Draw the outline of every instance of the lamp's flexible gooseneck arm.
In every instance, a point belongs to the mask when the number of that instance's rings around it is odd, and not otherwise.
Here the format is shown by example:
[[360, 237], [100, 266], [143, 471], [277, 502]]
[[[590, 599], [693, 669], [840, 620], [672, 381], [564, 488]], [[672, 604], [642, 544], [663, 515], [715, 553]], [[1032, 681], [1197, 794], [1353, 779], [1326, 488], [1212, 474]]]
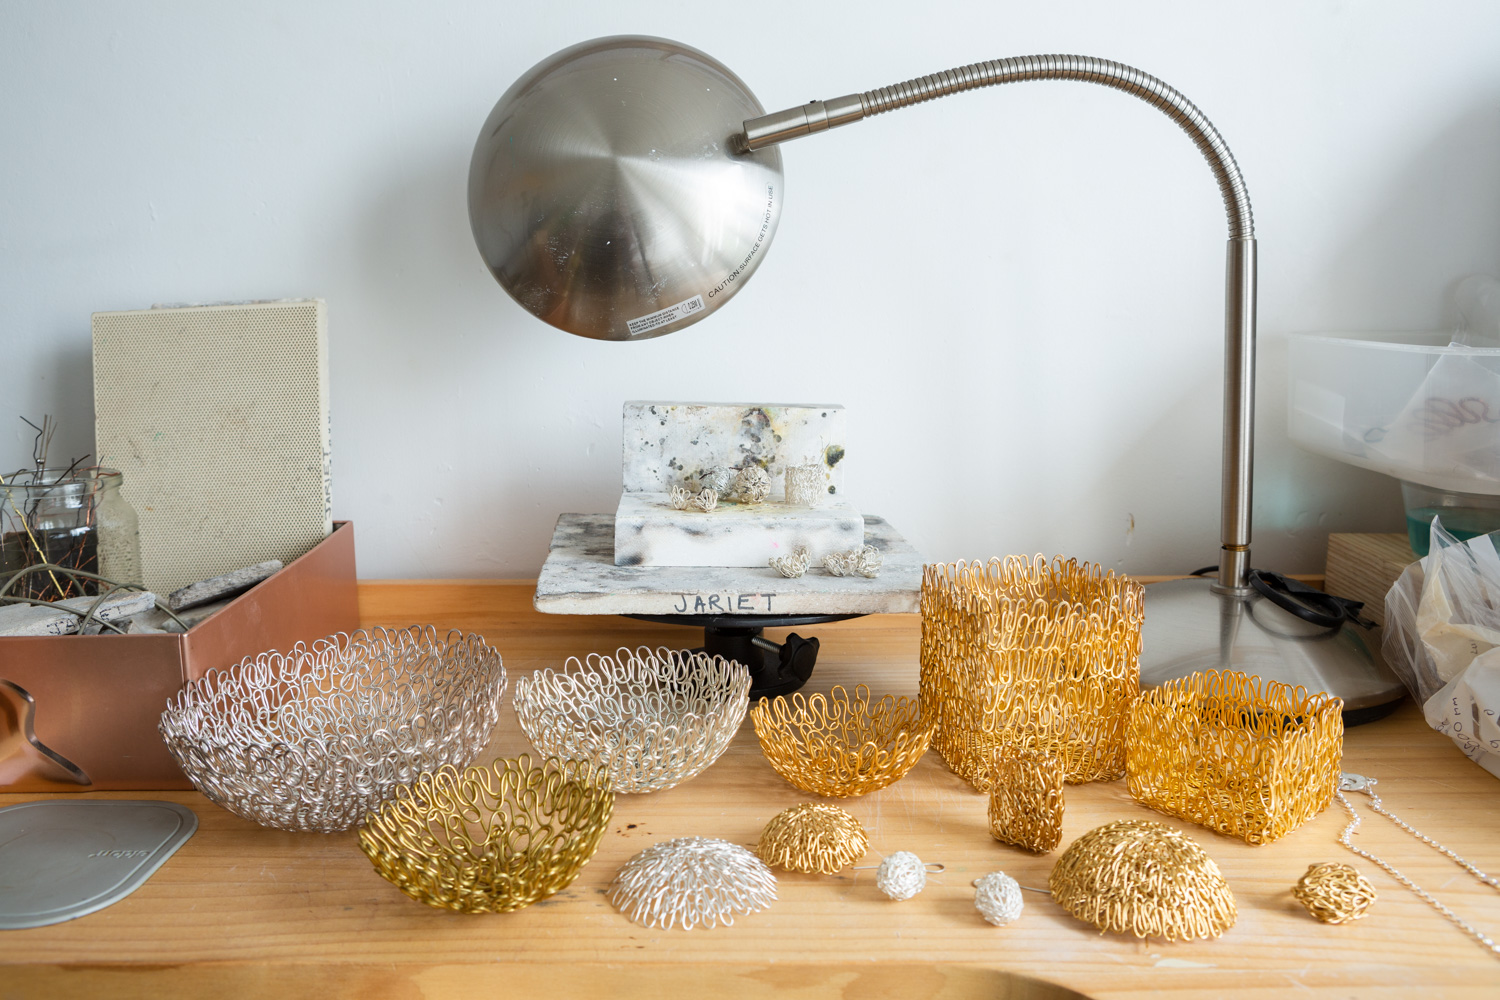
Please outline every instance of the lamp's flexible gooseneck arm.
[[1223, 466], [1221, 490], [1221, 551], [1217, 587], [1247, 593], [1251, 517], [1256, 301], [1256, 251], [1253, 216], [1244, 180], [1229, 148], [1211, 122], [1180, 92], [1157, 78], [1127, 65], [1099, 58], [1071, 55], [1036, 55], [981, 62], [872, 91], [809, 104], [745, 121], [739, 141], [745, 150], [758, 149], [943, 96], [982, 87], [1034, 80], [1074, 80], [1112, 87], [1144, 100], [1172, 118], [1193, 140], [1212, 170], [1224, 201], [1229, 230], [1225, 297], [1226, 343], [1224, 386]]

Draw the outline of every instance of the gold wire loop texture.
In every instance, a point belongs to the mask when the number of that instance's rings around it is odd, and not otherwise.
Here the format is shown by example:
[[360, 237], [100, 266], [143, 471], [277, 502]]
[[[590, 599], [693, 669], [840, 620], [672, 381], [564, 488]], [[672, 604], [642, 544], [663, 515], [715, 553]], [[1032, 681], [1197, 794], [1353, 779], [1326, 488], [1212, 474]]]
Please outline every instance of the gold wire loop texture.
[[360, 631], [253, 657], [189, 684], [167, 704], [158, 728], [175, 761], [205, 796], [226, 809], [262, 825], [293, 831], [330, 832], [352, 828], [402, 786], [445, 764], [468, 766], [488, 743], [496, 723], [507, 677], [499, 654], [481, 636], [453, 631], [441, 640], [432, 626]]
[[650, 792], [670, 788], [699, 774], [723, 755], [743, 721], [749, 701], [749, 668], [718, 656], [644, 647], [634, 651], [621, 647], [613, 657], [589, 654], [583, 662], [570, 657], [561, 670], [545, 668], [517, 681], [513, 702], [522, 728], [539, 752], [567, 759], [590, 760], [609, 770], [616, 793]]
[[770, 869], [749, 850], [726, 841], [690, 836], [658, 843], [633, 856], [618, 872], [607, 895], [611, 903], [632, 922], [653, 928], [690, 930], [695, 927], [711, 928], [718, 924], [732, 925], [735, 917], [767, 908], [776, 898], [776, 880]]
[[852, 697], [841, 684], [828, 693], [763, 699], [749, 711], [765, 757], [782, 777], [804, 791], [831, 797], [855, 797], [888, 786], [903, 777], [925, 753], [932, 738], [934, 721], [924, 716], [918, 701], [888, 695], [873, 704], [868, 686], [858, 684]]
[[1041, 854], [1053, 851], [1061, 841], [1064, 809], [1064, 770], [1056, 757], [1033, 751], [1020, 751], [1004, 757], [995, 764], [989, 800], [988, 816], [990, 832], [995, 839]]
[[1327, 808], [1338, 786], [1343, 734], [1342, 699], [1232, 671], [1207, 671], [1171, 681], [1141, 695], [1129, 711], [1127, 785], [1132, 798], [1152, 808], [1258, 845], [1276, 840]]
[[790, 871], [804, 873], [836, 874], [863, 856], [868, 848], [868, 835], [857, 819], [837, 806], [807, 803], [784, 810], [769, 821], [761, 833], [756, 852], [760, 859], [770, 865]]
[[1161, 823], [1145, 820], [1123, 820], [1100, 826], [1076, 839], [1058, 860], [1048, 882], [1054, 899], [1076, 917], [1105, 931], [1172, 940], [1217, 937], [1236, 922], [1237, 911], [1232, 893], [1215, 862], [1191, 838]]
[[448, 764], [397, 791], [396, 798], [368, 816], [359, 834], [360, 846], [380, 874], [408, 896], [429, 906], [469, 913], [508, 912], [549, 897], [570, 884], [597, 849], [612, 814], [614, 799], [607, 775], [589, 763], [549, 759], [534, 767], [524, 755], [461, 771]]
[[1292, 889], [1293, 896], [1321, 923], [1340, 924], [1362, 918], [1378, 897], [1374, 886], [1351, 865], [1324, 862], [1312, 864]]
[[923, 574], [920, 694], [923, 707], [939, 723], [933, 742], [949, 766], [980, 790], [988, 790], [989, 771], [997, 757], [1016, 750], [1037, 750], [1057, 757], [1069, 783], [1116, 779], [1125, 772], [1125, 715], [1138, 690], [1144, 597], [1141, 585], [1095, 565], [1036, 556], [925, 566]]

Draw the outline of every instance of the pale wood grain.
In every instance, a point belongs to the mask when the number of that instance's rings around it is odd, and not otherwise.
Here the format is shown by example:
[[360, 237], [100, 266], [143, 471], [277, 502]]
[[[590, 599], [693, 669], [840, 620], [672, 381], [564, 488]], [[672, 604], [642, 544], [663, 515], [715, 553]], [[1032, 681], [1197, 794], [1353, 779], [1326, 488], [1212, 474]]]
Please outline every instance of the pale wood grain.
[[[1481, 995], [1500, 967], [1473, 942], [1382, 873], [1336, 845], [1345, 818], [1336, 806], [1277, 843], [1256, 848], [1144, 809], [1129, 799], [1122, 782], [1068, 787], [1064, 844], [1097, 824], [1124, 817], [1153, 817], [1187, 831], [1217, 859], [1238, 898], [1240, 921], [1218, 941], [1171, 944], [1099, 935], [1039, 894], [1027, 893], [1024, 917], [1004, 930], [986, 925], [972, 906], [972, 878], [1002, 868], [1026, 885], [1043, 886], [1056, 854], [1038, 857], [1000, 845], [986, 833], [985, 802], [930, 753], [902, 782], [863, 798], [839, 802], [868, 827], [873, 865], [883, 853], [907, 849], [948, 866], [916, 899], [893, 904], [876, 891], [871, 870], [830, 877], [782, 874], [775, 906], [713, 931], [667, 932], [639, 928], [620, 917], [602, 897], [610, 876], [632, 854], [658, 840], [685, 835], [716, 836], [750, 846], [772, 814], [809, 797], [782, 781], [763, 759], [748, 721], [723, 759], [697, 779], [664, 793], [619, 797], [609, 835], [575, 884], [554, 898], [509, 916], [466, 916], [420, 907], [376, 876], [350, 834], [302, 835], [265, 830], [231, 815], [192, 793], [97, 793], [102, 797], [167, 799], [189, 805], [202, 820], [198, 834], [138, 891], [115, 906], [68, 924], [0, 934], [0, 995], [451, 996], [796, 996], [905, 997], [1008, 996], [993, 970], [1023, 972], [1100, 997], [1325, 995], [1371, 997]], [[1500, 871], [1500, 786], [1406, 706], [1396, 716], [1349, 732], [1345, 767], [1378, 777], [1388, 806], [1489, 871]], [[629, 644], [690, 644], [690, 631], [614, 618], [566, 618], [533, 612], [528, 587], [511, 583], [362, 584], [362, 612], [367, 624], [425, 621], [481, 631], [502, 651], [511, 677], [567, 656]], [[878, 616], [805, 629], [824, 641], [810, 691], [863, 681], [878, 691], [916, 692], [919, 627], [915, 616]], [[1486, 888], [1366, 809], [1361, 843], [1383, 854], [1473, 923], [1500, 933], [1500, 893]], [[1382, 894], [1366, 920], [1342, 928], [1318, 924], [1291, 898], [1290, 887], [1312, 861], [1354, 861]], [[507, 700], [486, 759], [530, 750]], [[9, 794], [0, 805], [32, 798]]]

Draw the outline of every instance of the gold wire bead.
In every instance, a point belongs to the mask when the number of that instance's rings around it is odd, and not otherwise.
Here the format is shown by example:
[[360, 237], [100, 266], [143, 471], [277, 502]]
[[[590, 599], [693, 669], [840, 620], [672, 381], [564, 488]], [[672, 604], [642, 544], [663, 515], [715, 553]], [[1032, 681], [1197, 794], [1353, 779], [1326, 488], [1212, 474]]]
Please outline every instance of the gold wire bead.
[[1049, 887], [1054, 899], [1074, 916], [1105, 931], [1172, 940], [1217, 937], [1234, 924], [1237, 914], [1234, 898], [1217, 865], [1195, 841], [1162, 823], [1143, 820], [1125, 820], [1107, 824], [1083, 834], [1064, 852], [1050, 874]]
[[1207, 671], [1174, 680], [1141, 695], [1131, 709], [1128, 727], [1127, 787], [1132, 797], [1148, 807], [1257, 844], [1274, 841], [1327, 808], [1339, 783], [1343, 739], [1342, 702], [1339, 698], [1232, 671]]
[[923, 716], [919, 701], [887, 695], [873, 705], [868, 687], [859, 684], [852, 698], [841, 684], [827, 694], [781, 696], [763, 699], [749, 711], [764, 754], [780, 776], [804, 791], [831, 797], [856, 797], [892, 784], [906, 774], [926, 751], [932, 738], [934, 721]]
[[430, 906], [470, 913], [512, 911], [548, 897], [570, 884], [596, 851], [612, 814], [614, 799], [607, 772], [589, 763], [548, 758], [535, 768], [524, 755], [461, 771], [449, 765], [422, 776], [412, 785], [399, 787], [395, 798], [367, 816], [359, 832], [359, 845], [380, 874], [407, 895]]
[[1305, 873], [1292, 889], [1294, 897], [1303, 904], [1312, 916], [1324, 923], [1339, 924], [1363, 918], [1378, 897], [1374, 885], [1350, 865], [1339, 863], [1319, 863], [1310, 865]]
[[986, 790], [985, 769], [998, 753], [1032, 749], [1057, 756], [1069, 783], [1116, 779], [1125, 772], [1125, 717], [1138, 689], [1144, 594], [1141, 585], [1096, 565], [1038, 557], [924, 566], [921, 601], [922, 627], [920, 695], [924, 710], [938, 720], [933, 743], [950, 767], [980, 790]]
[[1056, 758], [1042, 753], [1022, 751], [1001, 758], [994, 766], [988, 813], [990, 832], [995, 839], [1041, 854], [1055, 849], [1061, 841], [1064, 809], [1064, 769]]
[[835, 874], [864, 855], [868, 845], [867, 834], [857, 819], [839, 807], [808, 803], [786, 809], [771, 819], [762, 831], [757, 848], [757, 855], [768, 864], [793, 872]]

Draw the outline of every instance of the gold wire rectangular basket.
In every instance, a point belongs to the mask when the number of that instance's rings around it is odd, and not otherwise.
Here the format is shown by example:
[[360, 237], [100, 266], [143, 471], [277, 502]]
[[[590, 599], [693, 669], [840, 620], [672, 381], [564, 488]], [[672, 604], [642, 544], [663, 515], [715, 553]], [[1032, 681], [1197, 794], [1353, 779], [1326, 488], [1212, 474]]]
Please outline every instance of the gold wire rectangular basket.
[[1231, 671], [1208, 671], [1178, 679], [1141, 695], [1131, 708], [1128, 727], [1127, 786], [1132, 798], [1154, 809], [1257, 844], [1277, 840], [1323, 810], [1330, 803], [1339, 782], [1343, 730], [1341, 698]]
[[996, 762], [1006, 754], [1030, 750], [1057, 757], [1069, 783], [1118, 779], [1125, 770], [1125, 720], [1138, 688], [1144, 595], [1141, 585], [1096, 565], [1036, 556], [925, 566], [921, 598], [922, 630], [920, 692], [924, 712], [936, 716], [938, 728], [933, 743], [950, 767], [981, 791], [990, 787]]

